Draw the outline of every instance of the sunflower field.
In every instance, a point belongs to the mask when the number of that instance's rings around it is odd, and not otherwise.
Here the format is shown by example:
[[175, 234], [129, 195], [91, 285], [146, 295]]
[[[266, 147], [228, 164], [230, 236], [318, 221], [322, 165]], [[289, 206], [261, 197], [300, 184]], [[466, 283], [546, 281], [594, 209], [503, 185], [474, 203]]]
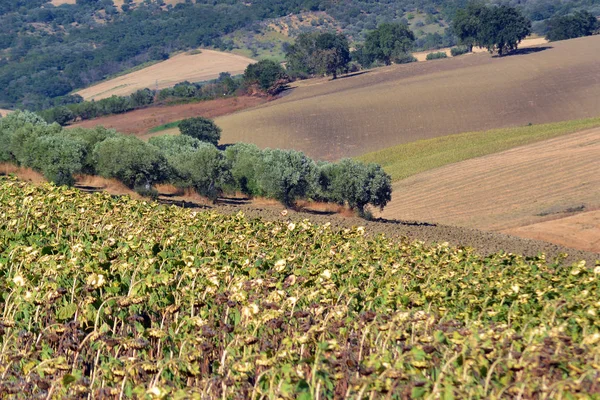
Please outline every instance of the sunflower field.
[[267, 221], [166, 206], [103, 193], [89, 194], [50, 184], [39, 186], [0, 176], [0, 398], [177, 399], [250, 399], [417, 398], [446, 399], [487, 398], [600, 398], [600, 265], [571, 264], [504, 253], [482, 257], [472, 249], [372, 237], [361, 227], [339, 231], [305, 221]]

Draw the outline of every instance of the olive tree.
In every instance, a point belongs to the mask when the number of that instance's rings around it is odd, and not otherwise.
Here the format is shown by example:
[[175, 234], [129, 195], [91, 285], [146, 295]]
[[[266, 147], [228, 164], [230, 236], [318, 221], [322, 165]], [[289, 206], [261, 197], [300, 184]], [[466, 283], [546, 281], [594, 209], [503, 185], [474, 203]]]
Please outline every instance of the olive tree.
[[53, 182], [58, 185], [72, 185], [75, 183], [74, 174], [81, 173], [86, 153], [85, 144], [82, 140], [68, 136], [57, 134], [59, 135], [47, 135], [37, 137], [28, 143], [27, 147], [30, 154], [30, 159], [27, 166], [42, 172], [45, 178]]
[[233, 180], [235, 188], [245, 194], [251, 196], [256, 196], [261, 194], [258, 182], [258, 171], [262, 170], [263, 159], [261, 150], [254, 144], [239, 143], [228, 147], [224, 151], [225, 156], [230, 164], [230, 170]]
[[364, 215], [364, 209], [367, 204], [382, 208], [391, 200], [391, 178], [378, 164], [365, 164], [349, 159], [343, 159], [337, 163], [325, 164], [321, 165], [319, 173], [319, 178], [320, 194], [324, 199], [341, 204], [347, 204], [350, 208], [358, 210], [360, 215]]
[[257, 173], [257, 179], [260, 190], [264, 195], [278, 200], [287, 206], [293, 206], [295, 200], [306, 196], [317, 183], [318, 173], [316, 163], [301, 152], [291, 150], [271, 149], [263, 150], [262, 157], [262, 162]]
[[222, 193], [224, 186], [232, 180], [229, 170], [229, 164], [223, 153], [211, 144], [203, 142], [193, 138], [184, 136], [172, 136], [166, 135], [150, 139], [149, 143], [159, 149], [165, 156], [173, 173], [170, 181], [177, 186], [184, 188], [192, 188], [199, 194], [206, 196], [214, 201]]
[[99, 175], [108, 178], [116, 178], [131, 188], [137, 188], [150, 191], [152, 185], [165, 181], [170, 175], [169, 167], [166, 159], [159, 149], [132, 136], [119, 135], [107, 139], [97, 144], [94, 149], [93, 154], [96, 161], [96, 170]]

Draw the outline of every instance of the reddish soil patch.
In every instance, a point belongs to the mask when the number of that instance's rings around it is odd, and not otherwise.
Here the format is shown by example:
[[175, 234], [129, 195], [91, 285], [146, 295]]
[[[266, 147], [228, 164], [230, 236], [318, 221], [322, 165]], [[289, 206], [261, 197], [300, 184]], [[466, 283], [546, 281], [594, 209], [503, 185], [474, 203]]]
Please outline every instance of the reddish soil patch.
[[123, 114], [112, 115], [91, 120], [84, 121], [71, 125], [72, 127], [76, 126], [90, 128], [98, 125], [102, 125], [108, 128], [113, 128], [120, 132], [139, 135], [143, 137], [149, 137], [152, 135], [146, 135], [150, 129], [163, 124], [187, 118], [201, 116], [209, 118], [214, 118], [259, 105], [268, 101], [267, 99], [259, 97], [242, 96], [238, 97], [206, 101], [190, 104], [186, 104], [171, 106], [159, 106], [136, 110]]

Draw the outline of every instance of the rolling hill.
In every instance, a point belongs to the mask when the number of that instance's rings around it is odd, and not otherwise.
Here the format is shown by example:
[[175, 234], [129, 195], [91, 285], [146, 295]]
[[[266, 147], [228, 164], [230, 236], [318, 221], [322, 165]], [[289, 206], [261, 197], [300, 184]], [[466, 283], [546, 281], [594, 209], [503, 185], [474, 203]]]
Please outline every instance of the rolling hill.
[[492, 57], [488, 54], [475, 54], [434, 62], [392, 66], [368, 71], [331, 82], [326, 79], [305, 81], [284, 98], [254, 109], [219, 118], [215, 121], [223, 128], [223, 142], [230, 143], [242, 141], [255, 143], [262, 147], [294, 148], [318, 159], [335, 159], [362, 154], [398, 144], [463, 132], [559, 121], [597, 116], [600, 111], [600, 35], [525, 49], [514, 55], [501, 58]]

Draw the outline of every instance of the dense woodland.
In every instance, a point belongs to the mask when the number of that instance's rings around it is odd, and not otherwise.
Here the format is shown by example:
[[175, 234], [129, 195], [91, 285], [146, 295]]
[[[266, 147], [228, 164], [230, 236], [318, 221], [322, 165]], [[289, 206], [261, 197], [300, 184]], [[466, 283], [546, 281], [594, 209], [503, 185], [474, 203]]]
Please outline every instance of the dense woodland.
[[[129, 68], [153, 61], [165, 59], [174, 51], [202, 46], [225, 48], [231, 46], [224, 41], [224, 36], [242, 28], [253, 32], [262, 21], [305, 11], [325, 11], [334, 18], [342, 31], [354, 42], [362, 42], [368, 33], [382, 23], [397, 22], [410, 22], [417, 14], [427, 16], [416, 25], [439, 25], [436, 32], [420, 32], [415, 42], [415, 48], [433, 48], [456, 44], [456, 39], [448, 26], [457, 10], [464, 7], [468, 0], [424, 0], [378, 1], [354, 0], [342, 2], [330, 0], [260, 0], [250, 4], [237, 0], [204, 0], [190, 1], [173, 6], [159, 1], [149, 1], [136, 5], [128, 1], [118, 9], [111, 0], [77, 0], [77, 4], [56, 6], [42, 0], [21, 1], [1, 0], [0, 7], [0, 107], [19, 107], [36, 110], [70, 102], [69, 93]], [[557, 1], [553, 0], [511, 0], [506, 2], [519, 8], [533, 23], [533, 32], [546, 33], [551, 18], [584, 9], [595, 15], [600, 14], [600, 0]], [[320, 27], [315, 23], [314, 30]]]

